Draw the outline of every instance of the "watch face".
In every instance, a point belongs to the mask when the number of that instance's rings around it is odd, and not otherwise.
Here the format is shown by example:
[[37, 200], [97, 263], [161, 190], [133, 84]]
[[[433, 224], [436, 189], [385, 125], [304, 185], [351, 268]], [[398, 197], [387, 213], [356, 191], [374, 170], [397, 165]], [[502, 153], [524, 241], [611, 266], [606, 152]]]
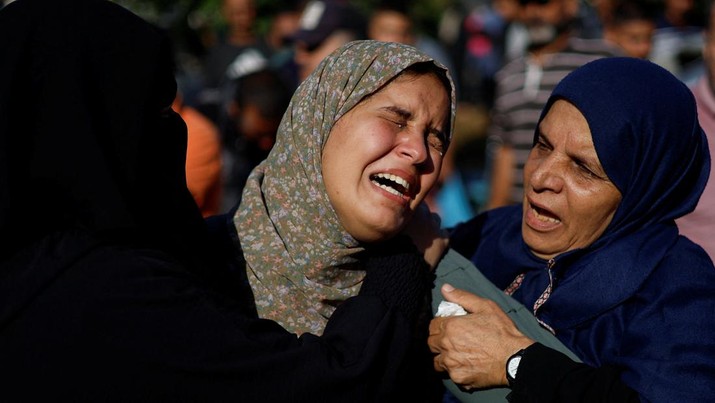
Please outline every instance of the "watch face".
[[515, 378], [517, 373], [518, 368], [522, 357], [520, 356], [514, 356], [508, 361], [507, 370], [510, 377]]

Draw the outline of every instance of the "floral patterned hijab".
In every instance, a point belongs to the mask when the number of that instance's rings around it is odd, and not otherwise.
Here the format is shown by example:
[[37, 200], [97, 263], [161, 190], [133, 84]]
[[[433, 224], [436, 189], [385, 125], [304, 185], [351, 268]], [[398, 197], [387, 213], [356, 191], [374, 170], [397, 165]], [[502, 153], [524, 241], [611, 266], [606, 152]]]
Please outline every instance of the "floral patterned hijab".
[[[277, 141], [269, 155], [250, 175], [234, 220], [247, 264], [247, 272], [259, 316], [274, 320], [289, 330], [300, 334], [306, 332], [320, 334], [337, 304], [358, 293], [364, 274], [356, 254], [364, 249], [342, 226], [328, 198], [322, 175], [322, 151], [335, 122], [367, 96], [377, 91], [412, 64], [431, 61], [441, 68], [445, 67], [411, 46], [373, 41], [354, 41], [340, 48], [327, 57], [296, 91], [278, 129]], [[451, 123], [456, 109], [453, 83], [451, 97]]]

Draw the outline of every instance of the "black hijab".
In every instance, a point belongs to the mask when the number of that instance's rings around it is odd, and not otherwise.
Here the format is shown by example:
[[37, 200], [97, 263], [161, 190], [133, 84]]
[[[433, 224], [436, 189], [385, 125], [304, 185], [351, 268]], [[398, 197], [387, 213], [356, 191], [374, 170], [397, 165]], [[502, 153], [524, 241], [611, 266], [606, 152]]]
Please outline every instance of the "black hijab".
[[[72, 260], [97, 243], [110, 242], [160, 250], [189, 267], [195, 266], [208, 255], [204, 224], [185, 184], [186, 128], [180, 118], [169, 108], [176, 94], [170, 45], [166, 37], [157, 29], [118, 5], [102, 0], [19, 0], [0, 10], [0, 189], [0, 233], [5, 235], [0, 252], [0, 296], [8, 292], [29, 297]], [[0, 298], [0, 323], [10, 307]]]

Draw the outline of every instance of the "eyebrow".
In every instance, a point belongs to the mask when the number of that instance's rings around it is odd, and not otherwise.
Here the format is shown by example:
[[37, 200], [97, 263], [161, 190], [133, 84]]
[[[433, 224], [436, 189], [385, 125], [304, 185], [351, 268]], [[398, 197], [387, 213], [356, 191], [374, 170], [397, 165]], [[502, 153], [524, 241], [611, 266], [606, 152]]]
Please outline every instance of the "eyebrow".
[[397, 106], [387, 106], [380, 109], [382, 109], [395, 114], [406, 120], [408, 120], [412, 117], [412, 113], [404, 109]]
[[[575, 154], [572, 152], [567, 154], [570, 158], [579, 163], [585, 164], [586, 165], [600, 175], [603, 174], [605, 175], [605, 171], [601, 165], [598, 159], [598, 155], [594, 152], [595, 159], [593, 156], [588, 156], [580, 154]], [[552, 149], [553, 146], [547, 135], [542, 132], [540, 126], [538, 129], [538, 138], [548, 144]]]

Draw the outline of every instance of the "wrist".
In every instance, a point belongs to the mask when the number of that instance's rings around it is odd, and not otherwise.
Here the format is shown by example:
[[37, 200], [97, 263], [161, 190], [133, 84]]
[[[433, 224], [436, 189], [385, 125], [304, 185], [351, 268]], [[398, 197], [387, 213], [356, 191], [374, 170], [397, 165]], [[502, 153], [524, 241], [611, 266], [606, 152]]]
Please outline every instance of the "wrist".
[[505, 369], [505, 376], [509, 387], [513, 388], [518, 379], [519, 373], [519, 369], [524, 358], [528, 351], [531, 346], [536, 344], [532, 342], [531, 344], [520, 349], [513, 354], [506, 360]]

